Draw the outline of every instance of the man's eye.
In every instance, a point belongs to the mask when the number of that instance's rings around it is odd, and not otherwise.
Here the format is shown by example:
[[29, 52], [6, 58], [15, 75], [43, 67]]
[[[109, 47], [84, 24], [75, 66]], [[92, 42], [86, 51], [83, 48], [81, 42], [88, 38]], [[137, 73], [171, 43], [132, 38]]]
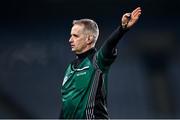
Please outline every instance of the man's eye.
[[74, 37], [78, 37], [78, 35], [74, 35]]

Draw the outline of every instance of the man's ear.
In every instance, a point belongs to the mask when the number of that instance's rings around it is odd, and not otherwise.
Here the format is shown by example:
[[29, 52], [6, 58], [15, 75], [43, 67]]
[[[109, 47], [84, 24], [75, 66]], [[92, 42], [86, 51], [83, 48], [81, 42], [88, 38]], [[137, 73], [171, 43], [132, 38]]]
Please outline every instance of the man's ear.
[[87, 44], [92, 44], [93, 42], [93, 36], [91, 35], [90, 34], [87, 38]]

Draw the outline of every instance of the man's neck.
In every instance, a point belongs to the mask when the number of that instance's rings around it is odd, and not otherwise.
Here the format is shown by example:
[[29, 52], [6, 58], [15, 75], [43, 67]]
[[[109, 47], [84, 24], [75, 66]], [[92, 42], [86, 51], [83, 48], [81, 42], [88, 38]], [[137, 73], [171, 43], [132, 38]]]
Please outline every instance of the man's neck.
[[76, 55], [78, 59], [82, 59], [86, 57], [94, 51], [95, 51], [95, 48], [94, 47], [80, 54], [76, 54]]

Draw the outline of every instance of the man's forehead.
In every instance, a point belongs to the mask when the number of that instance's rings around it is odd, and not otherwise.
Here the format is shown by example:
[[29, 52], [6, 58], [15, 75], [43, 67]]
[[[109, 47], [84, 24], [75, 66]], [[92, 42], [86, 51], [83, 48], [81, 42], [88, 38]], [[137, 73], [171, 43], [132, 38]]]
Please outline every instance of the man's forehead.
[[78, 32], [78, 33], [83, 31], [84, 26], [82, 25], [77, 24], [73, 25], [73, 26], [71, 30], [71, 32]]

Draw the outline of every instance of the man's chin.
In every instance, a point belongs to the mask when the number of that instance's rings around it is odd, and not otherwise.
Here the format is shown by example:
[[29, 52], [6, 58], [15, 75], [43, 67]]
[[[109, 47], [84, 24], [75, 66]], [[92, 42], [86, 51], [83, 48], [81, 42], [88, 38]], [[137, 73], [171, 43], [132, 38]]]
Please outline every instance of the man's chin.
[[79, 52], [75, 49], [72, 48], [71, 51], [75, 53], [75, 54], [79, 54]]
[[76, 52], [76, 50], [72, 48], [71, 50], [72, 52]]
[[72, 48], [71, 51], [75, 51], [76, 50]]

